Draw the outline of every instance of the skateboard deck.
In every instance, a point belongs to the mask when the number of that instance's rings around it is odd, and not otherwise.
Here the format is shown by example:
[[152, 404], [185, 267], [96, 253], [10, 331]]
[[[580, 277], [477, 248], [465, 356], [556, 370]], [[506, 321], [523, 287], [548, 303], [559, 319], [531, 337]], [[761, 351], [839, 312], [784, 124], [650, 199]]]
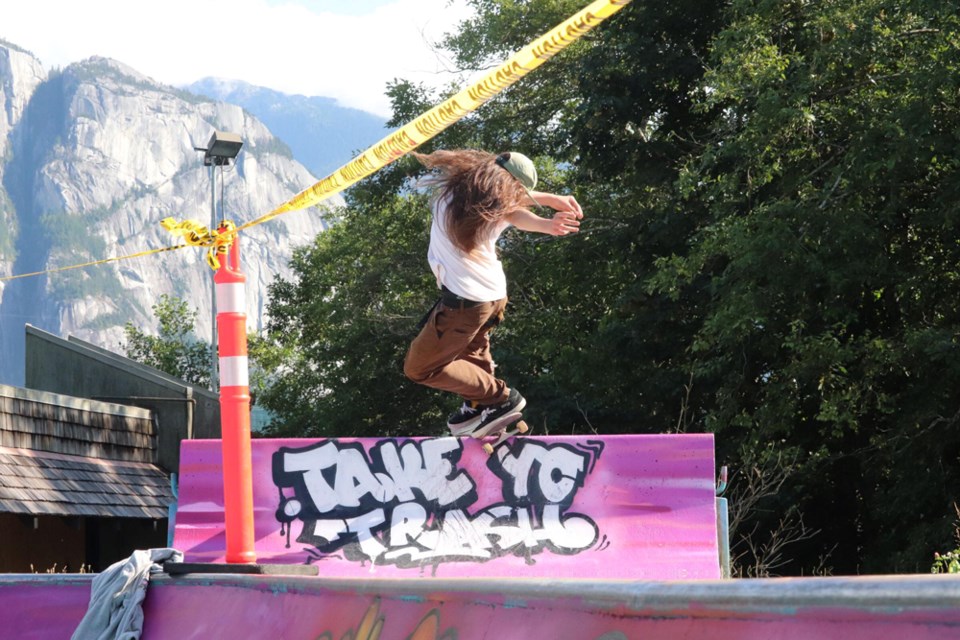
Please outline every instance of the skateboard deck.
[[469, 437], [479, 440], [483, 443], [483, 449], [488, 455], [492, 455], [496, 449], [507, 440], [515, 435], [524, 434], [529, 431], [529, 427], [526, 422], [522, 419], [522, 413], [518, 412], [514, 412], [506, 415], [499, 419], [491, 429], [482, 435], [470, 435]]

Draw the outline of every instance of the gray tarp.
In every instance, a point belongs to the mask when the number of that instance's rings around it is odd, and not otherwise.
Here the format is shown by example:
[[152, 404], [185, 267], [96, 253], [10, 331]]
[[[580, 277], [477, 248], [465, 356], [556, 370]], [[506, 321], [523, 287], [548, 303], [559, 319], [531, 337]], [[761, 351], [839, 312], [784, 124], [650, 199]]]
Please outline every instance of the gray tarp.
[[167, 561], [183, 562], [183, 553], [171, 548], [136, 550], [127, 560], [118, 561], [94, 578], [91, 588], [90, 600], [87, 611], [70, 640], [138, 640], [141, 636], [144, 619], [142, 606], [151, 573], [162, 571], [160, 564]]

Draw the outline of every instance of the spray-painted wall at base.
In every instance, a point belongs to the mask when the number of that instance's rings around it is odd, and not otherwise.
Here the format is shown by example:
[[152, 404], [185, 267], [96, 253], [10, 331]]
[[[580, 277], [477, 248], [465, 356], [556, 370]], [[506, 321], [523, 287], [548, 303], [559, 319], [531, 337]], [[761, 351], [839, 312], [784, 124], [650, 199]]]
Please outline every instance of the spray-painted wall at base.
[[[712, 436], [699, 434], [598, 437], [524, 437], [512, 439], [488, 457], [475, 440], [450, 438], [298, 440], [254, 440], [253, 457], [256, 550], [259, 562], [321, 563], [326, 576], [532, 576], [673, 579], [719, 577]], [[185, 441], [181, 455], [181, 486], [174, 544], [193, 562], [222, 562], [223, 536], [219, 441]]]

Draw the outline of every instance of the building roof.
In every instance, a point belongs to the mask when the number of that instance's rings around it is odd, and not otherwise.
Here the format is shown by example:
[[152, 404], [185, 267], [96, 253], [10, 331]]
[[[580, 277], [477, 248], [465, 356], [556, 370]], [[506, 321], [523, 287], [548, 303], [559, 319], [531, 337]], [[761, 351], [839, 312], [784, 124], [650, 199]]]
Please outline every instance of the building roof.
[[156, 436], [152, 413], [146, 409], [0, 385], [0, 513], [127, 518], [166, 518], [173, 498], [167, 474], [153, 463], [156, 456]]
[[48, 515], [132, 518], [166, 518], [173, 498], [168, 477], [157, 467], [151, 464], [100, 460], [93, 458], [6, 447], [0, 447], [0, 512], [30, 515]]

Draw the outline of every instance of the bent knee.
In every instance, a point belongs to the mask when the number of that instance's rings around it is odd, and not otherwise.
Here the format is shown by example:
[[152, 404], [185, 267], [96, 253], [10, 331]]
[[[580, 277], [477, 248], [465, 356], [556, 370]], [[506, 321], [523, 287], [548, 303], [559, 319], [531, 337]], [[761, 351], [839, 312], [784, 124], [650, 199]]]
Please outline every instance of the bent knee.
[[412, 381], [421, 384], [429, 377], [430, 373], [421, 366], [420, 366], [408, 356], [405, 360], [403, 370], [405, 376]]

